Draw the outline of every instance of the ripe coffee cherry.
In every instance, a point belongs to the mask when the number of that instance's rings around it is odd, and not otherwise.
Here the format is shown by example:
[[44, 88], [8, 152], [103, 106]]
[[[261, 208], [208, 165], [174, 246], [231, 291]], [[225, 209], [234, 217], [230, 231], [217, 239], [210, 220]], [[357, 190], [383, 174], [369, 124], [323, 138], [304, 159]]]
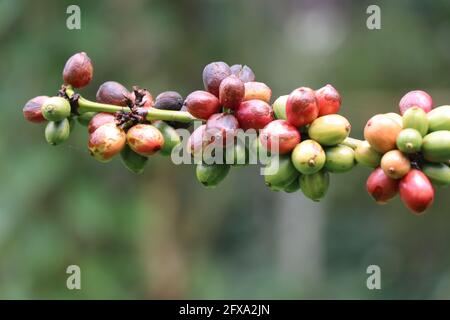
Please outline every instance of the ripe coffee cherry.
[[450, 105], [444, 105], [446, 106], [441, 106], [433, 109], [427, 114], [429, 122], [429, 131], [431, 132], [443, 130], [449, 130], [450, 132]]
[[156, 100], [154, 106], [155, 108], [163, 110], [168, 110], [177, 111], [181, 110], [181, 109], [183, 105], [183, 97], [178, 93], [174, 91], [167, 91], [160, 93], [156, 98]]
[[329, 174], [325, 169], [310, 175], [300, 175], [299, 181], [300, 187], [304, 195], [312, 200], [317, 202], [321, 200], [325, 195], [328, 189], [329, 185]]
[[96, 101], [100, 103], [110, 104], [114, 105], [123, 106], [127, 106], [127, 102], [130, 98], [130, 92], [121, 84], [117, 82], [113, 81], [107, 81], [100, 86], [96, 94]]
[[289, 95], [285, 95], [278, 97], [274, 102], [272, 106], [276, 118], [285, 120], [287, 119], [286, 112], [286, 105]]
[[51, 121], [47, 124], [45, 131], [45, 137], [47, 141], [50, 145], [56, 145], [60, 144], [64, 142], [69, 138], [70, 132], [70, 124], [68, 119], [64, 119], [62, 120], [57, 122]]
[[184, 103], [187, 108], [187, 111], [196, 117], [202, 119], [206, 120], [212, 115], [220, 111], [220, 106], [219, 99], [215, 96], [209, 92], [203, 91], [197, 90], [199, 91], [195, 91], [188, 95]]
[[326, 158], [325, 167], [329, 172], [336, 173], [343, 173], [348, 171], [352, 169], [355, 165], [355, 153], [353, 149], [347, 146], [343, 145], [336, 145], [338, 146], [330, 147], [325, 149]]
[[405, 205], [412, 211], [417, 214], [423, 213], [433, 202], [434, 198], [434, 189], [426, 175], [419, 170], [413, 169], [400, 181], [399, 188], [400, 192], [400, 196]]
[[77, 117], [78, 122], [82, 125], [87, 127], [92, 119], [97, 113], [93, 112], [87, 112], [83, 113], [78, 116]]
[[209, 143], [208, 142], [205, 136], [206, 126], [207, 125], [202, 125], [200, 126], [194, 130], [190, 136], [187, 142], [187, 150], [190, 154], [194, 156], [197, 155], [201, 155], [205, 146]]
[[171, 155], [172, 151], [177, 145], [181, 143], [181, 139], [180, 136], [174, 128], [169, 125], [165, 122], [160, 120], [152, 123], [162, 134], [164, 139], [164, 145], [160, 152], [162, 155], [167, 156]]
[[240, 103], [243, 99], [245, 94], [245, 88], [244, 84], [238, 77], [234, 75], [230, 75], [221, 82], [219, 89], [219, 96], [220, 104], [224, 107], [231, 109], [236, 109]]
[[231, 75], [231, 70], [229, 66], [224, 62], [213, 62], [207, 65], [206, 65], [203, 71], [203, 81], [205, 90], [212, 94], [218, 98], [219, 96], [219, 88], [222, 81], [227, 77]]
[[[264, 177], [266, 186], [274, 190], [281, 190], [291, 184], [294, 180], [298, 180], [299, 173], [294, 166], [289, 155], [283, 155], [271, 158], [268, 163], [264, 169]], [[278, 163], [273, 163], [278, 160]]]
[[341, 105], [341, 97], [338, 91], [331, 85], [327, 83], [327, 85], [315, 91], [316, 98], [319, 111], [319, 116], [338, 113]]
[[355, 160], [360, 164], [370, 167], [375, 168], [379, 166], [381, 162], [381, 159], [382, 155], [373, 149], [367, 141], [364, 141], [359, 144], [358, 145], [355, 150]]
[[416, 153], [420, 151], [421, 150], [422, 142], [422, 136], [417, 130], [409, 128], [405, 129], [404, 129], [398, 134], [396, 143], [399, 150], [405, 153], [411, 154], [412, 153]]
[[91, 135], [96, 129], [105, 124], [110, 123], [115, 124], [116, 120], [114, 115], [109, 113], [98, 113], [93, 116], [88, 125], [88, 131]]
[[128, 130], [126, 135], [126, 139], [131, 149], [137, 153], [143, 156], [148, 156], [152, 155], [164, 147], [164, 138], [161, 132], [157, 128], [152, 125], [146, 124], [137, 124]]
[[443, 163], [426, 163], [422, 165], [421, 169], [424, 174], [430, 179], [432, 183], [436, 185], [441, 186], [449, 185], [450, 183], [450, 167], [447, 165]]
[[290, 125], [287, 121], [283, 120], [274, 120], [265, 126], [261, 131], [259, 137], [263, 146], [273, 154], [284, 154], [288, 153], [294, 149], [296, 145], [300, 143], [301, 137], [300, 133], [294, 126]]
[[364, 137], [377, 152], [383, 153], [396, 148], [396, 139], [402, 128], [397, 122], [388, 117], [384, 115], [375, 115], [368, 121], [364, 129]]
[[422, 109], [427, 113], [431, 110], [433, 106], [433, 102], [432, 98], [429, 94], [424, 91], [420, 90], [414, 90], [416, 91], [411, 91], [405, 94], [401, 99], [399, 103], [400, 114], [403, 115], [407, 109], [414, 107], [418, 107]]
[[[148, 109], [154, 106], [154, 100], [152, 94], [146, 89], [142, 89], [135, 87], [134, 88], [136, 89], [131, 92], [130, 96], [133, 103], [138, 105], [138, 107], [144, 108]], [[137, 102], [135, 90], [139, 91], [140, 95], [142, 95], [142, 96], [139, 101], [138, 100]]]
[[315, 93], [312, 89], [304, 87], [296, 89], [289, 95], [286, 105], [286, 109], [287, 121], [293, 125], [297, 127], [303, 126], [310, 123], [316, 119], [319, 113], [319, 111], [316, 99]]
[[241, 102], [235, 114], [241, 128], [245, 130], [249, 129], [253, 129], [258, 130], [263, 128], [269, 123], [274, 120], [274, 116], [272, 107], [267, 103], [263, 101], [259, 100], [250, 100]]
[[391, 178], [385, 174], [382, 168], [377, 168], [372, 172], [367, 181], [366, 187], [369, 194], [374, 198], [376, 202], [380, 204], [384, 204], [394, 197], [395, 197], [398, 192], [399, 186], [399, 181]]
[[121, 159], [124, 166], [132, 172], [136, 174], [141, 174], [144, 170], [145, 166], [148, 161], [148, 158], [140, 155], [136, 153], [126, 144], [120, 153]]
[[235, 64], [230, 67], [232, 74], [237, 76], [243, 83], [254, 81], [255, 79], [255, 75], [251, 68], [246, 65], [243, 66], [239, 64]]
[[101, 162], [109, 162], [117, 154], [121, 152], [125, 145], [126, 141], [126, 135], [124, 131], [113, 123], [106, 123], [89, 135], [88, 147], [91, 154], [95, 159]]
[[423, 137], [427, 134], [429, 125], [428, 120], [427, 113], [422, 109], [418, 107], [411, 107], [404, 112], [402, 119], [403, 128], [409, 128], [417, 130]]
[[46, 122], [46, 120], [43, 115], [41, 110], [42, 104], [50, 97], [46, 96], [37, 96], [26, 103], [23, 108], [23, 114], [26, 120], [27, 120], [34, 123], [39, 123]]
[[206, 123], [205, 138], [211, 143], [219, 143], [225, 145], [228, 143], [233, 142], [236, 135], [239, 124], [236, 118], [232, 114], [224, 113], [219, 113], [211, 116]]
[[204, 186], [208, 188], [213, 188], [217, 186], [226, 176], [230, 170], [230, 166], [225, 164], [213, 164], [209, 165], [204, 163], [199, 163], [196, 168], [196, 176], [198, 181]]
[[324, 151], [320, 144], [313, 140], [306, 140], [303, 141], [295, 147], [291, 155], [292, 162], [298, 171], [303, 174], [307, 175], [315, 173], [321, 170], [324, 165], [326, 160], [326, 156]]
[[45, 100], [41, 107], [42, 116], [49, 121], [60, 121], [70, 116], [71, 108], [69, 102], [65, 99], [61, 97], [52, 97]]
[[264, 101], [268, 103], [270, 103], [271, 96], [272, 92], [270, 88], [264, 83], [260, 82], [247, 82], [243, 85], [245, 86], [245, 92], [244, 99], [242, 100], [246, 101], [256, 99]]
[[85, 52], [81, 52], [75, 54], [68, 59], [65, 65], [63, 72], [63, 78], [65, 83], [69, 84], [75, 88], [80, 88], [88, 85], [91, 80], [93, 76], [93, 67], [90, 59]]
[[397, 150], [391, 150], [384, 154], [381, 160], [381, 167], [386, 175], [394, 179], [399, 179], [406, 175], [411, 169], [411, 165], [409, 160], [401, 151]]
[[329, 146], [337, 145], [345, 140], [348, 136], [351, 130], [351, 126], [349, 122], [345, 117], [335, 114], [330, 114], [318, 118], [313, 121], [308, 129], [308, 133], [311, 139], [315, 140], [322, 145]]
[[423, 138], [422, 148], [423, 154], [425, 159], [431, 162], [448, 162], [450, 158], [450, 131], [446, 130], [441, 130], [430, 133]]

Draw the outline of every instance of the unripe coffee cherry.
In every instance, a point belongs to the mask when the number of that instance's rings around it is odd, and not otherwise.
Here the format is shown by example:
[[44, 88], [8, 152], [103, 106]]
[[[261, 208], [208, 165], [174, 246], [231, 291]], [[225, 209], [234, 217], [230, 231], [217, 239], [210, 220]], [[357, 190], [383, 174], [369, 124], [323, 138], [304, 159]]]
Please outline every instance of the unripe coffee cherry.
[[241, 81], [245, 83], [247, 82], [251, 82], [255, 80], [255, 75], [251, 68], [246, 65], [243, 66], [239, 64], [235, 64], [230, 67], [232, 74], [237, 76]]
[[66, 63], [63, 71], [63, 75], [64, 83], [69, 84], [75, 88], [80, 88], [88, 85], [91, 80], [93, 76], [93, 67], [90, 59], [85, 52], [81, 52], [75, 54], [68, 59]]
[[[264, 175], [265, 183], [269, 188], [274, 189], [280, 190], [287, 186], [291, 184], [293, 180], [297, 180], [299, 175], [298, 171], [296, 169], [292, 163], [291, 159], [289, 155], [284, 155], [271, 158], [268, 163], [264, 169]], [[279, 162], [274, 164], [274, 161], [278, 161]]]
[[317, 118], [319, 111], [316, 99], [315, 93], [312, 89], [304, 87], [296, 89], [289, 95], [286, 105], [286, 109], [287, 121], [293, 125], [297, 127], [303, 126], [309, 124]]
[[[154, 106], [154, 100], [152, 94], [146, 89], [138, 89], [135, 87], [136, 89], [131, 92], [130, 96], [133, 103], [134, 104], [138, 104], [138, 107], [144, 108], [148, 109]], [[135, 90], [138, 90], [140, 95], [141, 95], [140, 101], [136, 101], [136, 95]]]
[[320, 144], [313, 140], [306, 140], [303, 141], [295, 147], [291, 155], [292, 162], [298, 171], [303, 174], [307, 175], [315, 173], [321, 170], [324, 165], [326, 160], [326, 156], [324, 151]]
[[132, 172], [136, 174], [141, 174], [144, 170], [145, 166], [148, 161], [148, 158], [140, 155], [135, 152], [126, 144], [120, 153], [121, 159], [124, 166]]
[[289, 95], [285, 95], [278, 97], [274, 102], [272, 106], [276, 118], [279, 119], [287, 120], [286, 111], [286, 105]]
[[409, 128], [405, 129], [403, 129], [398, 135], [396, 145], [397, 143], [397, 148], [401, 151], [408, 154], [415, 153], [419, 152], [421, 150], [422, 142], [422, 136], [417, 130]]
[[272, 92], [270, 88], [264, 83], [260, 82], [246, 82], [245, 84], [244, 82], [245, 90], [245, 94], [243, 99], [244, 101], [253, 100], [255, 99], [264, 101], [268, 103], [270, 103], [271, 96]]
[[77, 119], [80, 124], [87, 127], [92, 119], [97, 113], [93, 112], [85, 112], [77, 116]]
[[309, 137], [322, 145], [327, 146], [331, 146], [336, 145], [344, 141], [348, 136], [351, 130], [351, 126], [348, 120], [344, 117], [340, 115], [334, 114], [330, 114], [318, 118], [313, 121], [310, 126], [308, 130]]
[[446, 106], [441, 106], [433, 109], [427, 114], [428, 118], [429, 126], [429, 131], [431, 132], [443, 130], [449, 130], [450, 132], [450, 105], [444, 105]]
[[42, 104], [50, 97], [46, 96], [37, 96], [26, 103], [23, 108], [23, 114], [26, 120], [27, 120], [34, 123], [39, 123], [46, 122], [46, 120], [43, 115], [41, 110]]
[[48, 123], [45, 129], [45, 137], [48, 143], [52, 145], [56, 145], [60, 144], [64, 142], [69, 138], [70, 132], [70, 124], [68, 119], [64, 119], [62, 120], [57, 122], [51, 121]]
[[331, 85], [327, 83], [327, 85], [315, 91], [316, 98], [319, 111], [319, 116], [338, 113], [341, 105], [341, 97], [338, 91]]
[[400, 196], [405, 205], [416, 214], [421, 214], [433, 203], [434, 199], [434, 189], [426, 175], [419, 170], [413, 169], [400, 181], [399, 188], [400, 192]]
[[423, 138], [422, 148], [423, 154], [425, 159], [431, 162], [448, 162], [450, 158], [450, 131], [446, 130], [441, 130], [439, 131], [431, 132]]
[[100, 86], [96, 94], [96, 101], [100, 103], [110, 104], [114, 105], [123, 106], [127, 106], [127, 101], [131, 98], [130, 93], [123, 85], [117, 82], [113, 81], [107, 81]]
[[219, 88], [222, 80], [231, 75], [231, 70], [229, 66], [224, 62], [213, 62], [207, 65], [206, 65], [203, 71], [203, 81], [205, 90], [212, 94], [218, 98], [219, 96]]
[[383, 115], [393, 120], [397, 123], [399, 124], [399, 126], [403, 128], [403, 117], [399, 114], [394, 112], [384, 113]]
[[181, 139], [180, 136], [175, 129], [166, 123], [166, 122], [160, 120], [152, 123], [152, 125], [156, 127], [162, 134], [163, 135], [164, 143], [163, 147], [160, 151], [161, 155], [167, 156], [171, 155], [172, 151], [177, 145], [181, 143]]
[[125, 145], [126, 141], [126, 135], [124, 131], [113, 123], [106, 123], [98, 128], [93, 132], [89, 136], [88, 147], [91, 155], [97, 160], [101, 162], [109, 162], [117, 154], [121, 152]]
[[220, 106], [219, 99], [214, 95], [208, 92], [199, 90], [195, 91], [188, 95], [184, 103], [187, 108], [187, 111], [196, 117], [202, 119], [206, 120], [212, 115], [220, 111]]
[[205, 136], [206, 126], [207, 125], [201, 125], [196, 129], [192, 132], [187, 142], [187, 150], [190, 154], [194, 156], [198, 156], [202, 154], [205, 146], [209, 144]]
[[424, 91], [420, 90], [414, 90], [416, 91], [411, 91], [405, 94], [401, 99], [399, 103], [400, 114], [404, 114], [407, 109], [414, 107], [418, 107], [422, 109], [427, 113], [431, 110], [433, 106], [433, 102], [432, 98], [429, 94]]
[[325, 195], [328, 189], [329, 185], [329, 174], [325, 169], [310, 175], [300, 175], [299, 181], [300, 187], [304, 195], [312, 200], [317, 202], [321, 200]]
[[41, 107], [42, 116], [49, 121], [60, 121], [70, 116], [71, 110], [70, 103], [65, 99], [61, 97], [52, 97], [45, 100]]
[[263, 101], [259, 100], [250, 100], [241, 102], [235, 114], [241, 128], [245, 130], [249, 129], [253, 129], [258, 130], [263, 128], [269, 123], [274, 120], [274, 116], [272, 107], [267, 103]]
[[155, 108], [163, 110], [168, 110], [177, 111], [181, 110], [181, 109], [183, 105], [183, 97], [178, 93], [174, 91], [167, 91], [160, 93], [156, 98], [154, 106]]
[[291, 125], [285, 120], [274, 120], [265, 126], [261, 131], [259, 137], [263, 146], [273, 154], [284, 154], [288, 153], [294, 149], [299, 142], [300, 144], [301, 136], [297, 128]]
[[326, 158], [325, 167], [329, 172], [336, 173], [343, 173], [348, 171], [352, 169], [355, 165], [355, 153], [353, 149], [347, 146], [343, 145], [336, 145], [338, 146], [330, 147], [325, 149]]
[[239, 128], [239, 124], [236, 118], [232, 114], [224, 113], [219, 113], [211, 116], [206, 123], [205, 138], [211, 143], [218, 143], [225, 146], [226, 145], [233, 142], [235, 137], [237, 133], [237, 129]]
[[152, 155], [164, 147], [164, 138], [160, 131], [155, 127], [151, 125], [147, 124], [137, 124], [128, 130], [126, 137], [128, 143], [132, 150], [139, 154], [143, 156], [148, 156]]
[[404, 112], [402, 120], [403, 128], [409, 128], [417, 130], [423, 137], [427, 134], [429, 125], [428, 120], [427, 113], [422, 109], [418, 107], [411, 107]]
[[230, 75], [221, 82], [219, 89], [219, 98], [220, 104], [224, 107], [231, 109], [236, 109], [240, 103], [243, 99], [245, 94], [245, 88], [244, 84], [238, 77], [234, 75]]
[[430, 179], [432, 183], [436, 185], [441, 186], [449, 185], [450, 183], [450, 167], [447, 165], [443, 163], [426, 163], [422, 165], [421, 169], [424, 174]]
[[364, 141], [357, 145], [357, 146], [355, 150], [355, 160], [360, 164], [370, 167], [375, 168], [379, 166], [381, 162], [381, 159], [382, 155], [373, 149], [367, 141]]
[[371, 174], [368, 178], [366, 186], [369, 194], [374, 198], [376, 202], [380, 204], [384, 204], [394, 197], [395, 197], [398, 192], [399, 186], [399, 181], [391, 178], [385, 174], [382, 168], [376, 168]]
[[114, 124], [116, 123], [116, 119], [114, 115], [110, 113], [98, 113], [93, 116], [88, 125], [88, 133], [93, 133], [96, 129], [105, 124], [110, 123]]
[[287, 193], [293, 193], [298, 191], [299, 189], [300, 191], [300, 185], [299, 178], [296, 178], [288, 185], [282, 188], [283, 191]]
[[384, 115], [375, 115], [368, 121], [364, 129], [364, 137], [377, 152], [383, 153], [396, 148], [396, 143], [397, 137], [400, 132], [402, 128], [397, 122], [388, 117]]
[[196, 176], [198, 181], [204, 186], [208, 188], [213, 188], [217, 186], [226, 176], [230, 170], [230, 166], [225, 164], [213, 164], [209, 165], [204, 163], [199, 163], [196, 168]]
[[411, 169], [411, 165], [409, 160], [401, 151], [397, 150], [391, 150], [384, 154], [381, 160], [381, 167], [386, 175], [394, 179], [399, 179], [406, 175]]

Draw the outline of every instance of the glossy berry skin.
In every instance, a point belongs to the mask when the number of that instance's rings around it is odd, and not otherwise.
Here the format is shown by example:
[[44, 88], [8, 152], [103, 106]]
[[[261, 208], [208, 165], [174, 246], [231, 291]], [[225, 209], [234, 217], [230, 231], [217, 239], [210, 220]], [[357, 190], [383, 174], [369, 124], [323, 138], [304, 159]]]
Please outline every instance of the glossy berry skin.
[[91, 80], [93, 76], [93, 67], [92, 63], [90, 59], [85, 52], [81, 52], [75, 54], [68, 59], [66, 63], [63, 71], [63, 75], [64, 83], [69, 84], [75, 88], [80, 88], [88, 85]]
[[422, 109], [427, 113], [433, 108], [433, 102], [432, 98], [429, 94], [424, 91], [420, 90], [414, 90], [416, 91], [411, 91], [405, 94], [401, 99], [399, 103], [400, 114], [403, 115], [407, 109], [414, 107], [418, 107]]
[[161, 132], [155, 127], [151, 125], [147, 124], [137, 124], [128, 130], [126, 137], [128, 144], [132, 150], [139, 154], [143, 156], [148, 156], [152, 155], [161, 149], [164, 145], [164, 138]]
[[190, 154], [195, 155], [196, 155], [202, 152], [202, 150], [208, 143], [205, 137], [206, 125], [201, 125], [196, 129], [192, 132], [187, 142], [187, 150]]
[[127, 102], [130, 97], [130, 92], [121, 84], [117, 82], [113, 81], [107, 81], [100, 86], [96, 94], [96, 101], [100, 103], [110, 104], [114, 105], [123, 106], [127, 106]]
[[44, 117], [41, 110], [42, 104], [50, 97], [46, 96], [37, 96], [26, 103], [23, 108], [23, 114], [26, 120], [33, 123], [40, 123], [45, 122], [47, 121]]
[[298, 130], [294, 126], [290, 125], [287, 121], [283, 120], [274, 120], [265, 126], [261, 131], [259, 137], [263, 146], [272, 153], [286, 154], [293, 150], [297, 144], [299, 144], [301, 140], [301, 136]]
[[145, 166], [148, 161], [148, 158], [140, 155], [136, 153], [126, 144], [125, 145], [121, 152], [120, 153], [122, 162], [127, 169], [136, 174], [141, 174], [144, 170]]
[[367, 180], [366, 187], [369, 194], [374, 198], [376, 202], [380, 204], [384, 204], [397, 195], [399, 188], [399, 181], [389, 177], [384, 173], [383, 169], [379, 167], [373, 171]]
[[154, 102], [155, 104], [152, 94], [146, 89], [138, 89], [143, 95], [143, 98], [142, 96], [141, 101], [136, 101], [136, 95], [134, 90], [133, 90], [130, 95], [132, 103], [134, 104], [138, 104], [138, 107], [149, 109], [148, 108], [154, 107]]
[[269, 123], [274, 120], [274, 115], [272, 107], [267, 103], [263, 101], [259, 100], [248, 100], [241, 103], [235, 113], [237, 119], [241, 128], [245, 130], [252, 129], [258, 130], [262, 129]]
[[178, 92], [172, 91], [167, 91], [160, 93], [156, 98], [154, 106], [155, 108], [163, 110], [168, 110], [177, 111], [181, 110], [181, 109], [183, 105], [183, 98]]
[[99, 128], [89, 135], [88, 147], [91, 154], [95, 159], [101, 162], [109, 162], [117, 154], [121, 152], [125, 145], [126, 141], [126, 135], [124, 131], [113, 123], [108, 123], [99, 127]]
[[434, 189], [430, 181], [422, 171], [416, 169], [412, 169], [406, 176], [402, 178], [399, 185], [400, 189], [400, 196], [405, 205], [416, 214], [420, 214], [424, 212], [428, 207], [430, 207], [434, 200]]
[[341, 106], [341, 97], [338, 91], [331, 85], [327, 83], [327, 85], [315, 91], [315, 94], [319, 111], [319, 116], [338, 113]]
[[236, 118], [232, 114], [224, 113], [219, 113], [211, 116], [206, 123], [205, 138], [211, 143], [220, 143], [224, 145], [224, 146], [231, 142], [232, 143], [239, 127], [239, 124]]
[[255, 75], [251, 68], [246, 65], [243, 66], [239, 64], [235, 64], [230, 67], [232, 74], [237, 76], [243, 83], [255, 81]]
[[227, 77], [231, 75], [231, 70], [229, 66], [224, 62], [213, 62], [207, 65], [206, 65], [203, 71], [203, 81], [205, 90], [218, 98], [219, 96], [219, 88], [222, 81]]
[[69, 117], [71, 112], [71, 108], [70, 104], [67, 100], [62, 97], [53, 97], [46, 99], [43, 103], [41, 107], [41, 111], [44, 118], [49, 121], [60, 121], [64, 119]]
[[245, 86], [243, 82], [235, 75], [231, 75], [223, 80], [219, 88], [219, 98], [220, 104], [224, 107], [231, 109], [236, 109], [240, 103], [243, 99], [245, 94]]
[[318, 116], [319, 110], [316, 99], [315, 92], [311, 89], [306, 87], [302, 87], [294, 90], [289, 96], [286, 105], [286, 111], [287, 121], [294, 126], [297, 127], [303, 126], [308, 124], [315, 120]]
[[401, 132], [402, 128], [396, 121], [389, 117], [385, 115], [380, 114], [372, 117], [366, 124], [364, 131], [364, 137], [370, 144], [373, 149], [383, 154], [391, 150], [396, 149], [396, 142], [398, 134]]
[[116, 120], [114, 115], [110, 113], [97, 113], [97, 114], [93, 116], [88, 125], [88, 131], [91, 135], [96, 129], [105, 124], [110, 123], [115, 124]]
[[212, 115], [220, 111], [220, 106], [219, 99], [214, 95], [208, 92], [199, 90], [195, 91], [188, 95], [184, 103], [189, 113], [198, 118], [206, 120]]
[[264, 101], [268, 103], [270, 103], [271, 96], [272, 92], [270, 88], [264, 83], [260, 82], [247, 82], [243, 85], [245, 86], [245, 94], [243, 99], [244, 101], [256, 99]]

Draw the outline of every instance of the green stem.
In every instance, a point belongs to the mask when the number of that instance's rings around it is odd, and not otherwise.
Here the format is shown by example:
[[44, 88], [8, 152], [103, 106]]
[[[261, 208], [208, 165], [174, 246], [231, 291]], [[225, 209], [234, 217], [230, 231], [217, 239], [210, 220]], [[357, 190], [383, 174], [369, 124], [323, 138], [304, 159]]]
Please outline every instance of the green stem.
[[[188, 123], [195, 121], [201, 121], [201, 120], [191, 115], [189, 112], [181, 111], [164, 110], [153, 108], [149, 108], [151, 109], [147, 109], [146, 118], [148, 121], [159, 120], [169, 121], [184, 122]], [[91, 101], [80, 96], [78, 100], [78, 111], [80, 114], [88, 112], [108, 112], [106, 113], [124, 112], [126, 113], [131, 111], [130, 108], [121, 106], [114, 105], [95, 102]], [[75, 92], [71, 88], [67, 88], [66, 93], [69, 98], [73, 96]]]
[[353, 149], [357, 149], [356, 148], [359, 144], [363, 142], [362, 140], [357, 139], [349, 137], [347, 137], [341, 144], [345, 145]]

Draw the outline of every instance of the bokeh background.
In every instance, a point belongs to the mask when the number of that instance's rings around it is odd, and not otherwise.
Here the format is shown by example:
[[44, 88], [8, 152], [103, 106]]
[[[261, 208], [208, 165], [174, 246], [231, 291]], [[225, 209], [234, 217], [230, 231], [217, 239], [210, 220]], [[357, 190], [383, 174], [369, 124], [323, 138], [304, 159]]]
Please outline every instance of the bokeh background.
[[[434, 206], [424, 216], [416, 217], [407, 211], [398, 198], [384, 206], [376, 205], [365, 191], [365, 180], [371, 170], [359, 167], [347, 174], [333, 175], [328, 196], [320, 203], [311, 202], [302, 195], [270, 192], [265, 186], [256, 166], [234, 169], [223, 183], [214, 190], [205, 189], [196, 181], [194, 166], [176, 166], [161, 156], [152, 157], [144, 175], [137, 176], [127, 171], [118, 159], [107, 165], [97, 163], [87, 154], [85, 129], [79, 125], [66, 145], [55, 147], [46, 145], [43, 126], [26, 123], [21, 114], [22, 105], [30, 98], [41, 94], [54, 95], [62, 82], [61, 73], [66, 59], [75, 52], [86, 51], [93, 61], [95, 70], [92, 84], [80, 92], [92, 99], [99, 85], [106, 80], [116, 80], [129, 87], [136, 84], [148, 88], [155, 95], [164, 90], [177, 90], [183, 95], [202, 87], [201, 73], [205, 64], [217, 60], [251, 65], [259, 80], [271, 86], [274, 98], [300, 86], [318, 88], [327, 83], [333, 84], [343, 95], [342, 113], [353, 123], [352, 136], [361, 138], [365, 122], [374, 114], [395, 111], [400, 97], [407, 91], [419, 88], [430, 91], [437, 105], [450, 104], [450, 1], [266, 1], [262, 0], [160, 1], [48, 1], [0, 0], [0, 6], [0, 206], [0, 298], [124, 299], [205, 298], [341, 299], [450, 298], [450, 230], [449, 189], [438, 189]], [[67, 290], [66, 285], [66, 267], [72, 263], [81, 267], [82, 290]], [[372, 264], [380, 265], [382, 290], [368, 290], [366, 286], [366, 267]], [[366, 7], [377, 3], [381, 9], [381, 30], [368, 31]], [[66, 9], [72, 3], [81, 7], [81, 30], [68, 30]]]

